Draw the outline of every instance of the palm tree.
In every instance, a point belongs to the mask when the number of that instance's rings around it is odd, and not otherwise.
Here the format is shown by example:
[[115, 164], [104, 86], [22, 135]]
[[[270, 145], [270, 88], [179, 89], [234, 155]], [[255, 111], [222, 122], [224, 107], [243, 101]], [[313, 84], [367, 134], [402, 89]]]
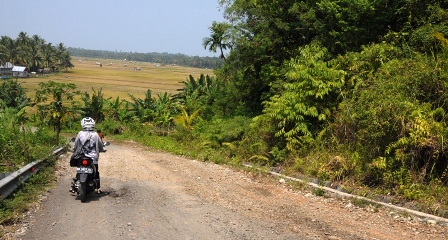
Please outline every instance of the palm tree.
[[219, 23], [215, 21], [214, 20], [211, 27], [209, 27], [209, 28], [211, 32], [211, 36], [203, 39], [203, 45], [206, 50], [208, 46], [209, 51], [216, 53], [219, 47], [219, 49], [221, 54], [220, 57], [224, 59], [226, 61], [225, 55], [224, 54], [224, 50], [231, 49], [232, 47], [230, 33], [230, 29], [231, 25], [227, 23]]
[[52, 45], [51, 43], [48, 43], [43, 45], [42, 46], [43, 62], [45, 67], [49, 68], [53, 68], [51, 67], [55, 65], [54, 64], [56, 53], [55, 49]]
[[17, 38], [16, 39], [17, 56], [16, 63], [30, 67], [31, 67], [32, 63], [31, 50], [30, 48], [31, 44], [31, 38], [24, 32], [20, 32]]
[[18, 60], [18, 46], [17, 42], [13, 39], [7, 36], [2, 36], [2, 37], [0, 41], [3, 48], [4, 61], [6, 62], [10, 62], [13, 64], [15, 64]]
[[63, 43], [59, 43], [56, 47], [56, 52], [57, 54], [61, 54], [67, 51], [66, 48]]
[[20, 32], [16, 40], [19, 46], [29, 45], [30, 39], [28, 35], [26, 34], [28, 33], [26, 33], [22, 31], [23, 32]]
[[45, 40], [44, 40], [37, 35], [33, 35], [33, 36], [29, 43], [28, 52], [28, 66], [29, 66], [31, 70], [35, 71], [41, 66], [43, 57], [42, 56], [42, 46], [45, 45]]
[[71, 68], [75, 66], [71, 63], [71, 57], [63, 43], [59, 43], [56, 47], [56, 58], [58, 62], [58, 66], [64, 69], [65, 69], [66, 73], [68, 70], [68, 68]]
[[57, 60], [57, 65], [60, 66], [61, 66], [63, 61], [64, 55], [64, 54], [66, 51], [66, 49], [63, 43], [60, 43], [56, 45], [55, 54], [55, 56]]
[[6, 63], [7, 61], [7, 49], [2, 43], [1, 41], [0, 43], [0, 65], [2, 65]]

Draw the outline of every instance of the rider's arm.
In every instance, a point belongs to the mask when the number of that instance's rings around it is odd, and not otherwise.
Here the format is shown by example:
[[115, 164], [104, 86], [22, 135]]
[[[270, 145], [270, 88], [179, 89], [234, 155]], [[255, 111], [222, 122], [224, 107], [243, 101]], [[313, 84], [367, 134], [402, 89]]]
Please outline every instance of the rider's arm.
[[79, 132], [74, 141], [74, 145], [73, 149], [77, 149], [77, 148], [79, 144]]
[[96, 143], [98, 152], [105, 152], [104, 145], [103, 147], [103, 143], [98, 135], [97, 134]]

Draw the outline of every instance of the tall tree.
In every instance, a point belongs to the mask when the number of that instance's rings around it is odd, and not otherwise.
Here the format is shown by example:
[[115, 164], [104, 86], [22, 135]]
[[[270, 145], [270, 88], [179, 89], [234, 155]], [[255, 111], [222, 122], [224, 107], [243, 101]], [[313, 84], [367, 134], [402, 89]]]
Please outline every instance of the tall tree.
[[28, 61], [27, 61], [31, 71], [37, 71], [37, 69], [41, 66], [43, 58], [42, 47], [45, 43], [45, 40], [44, 40], [37, 35], [34, 35], [29, 43], [29, 47], [27, 48], [28, 52], [28, 57], [29, 57]]
[[67, 72], [69, 67], [70, 68], [74, 67], [74, 66], [71, 62], [71, 57], [63, 43], [59, 43], [56, 47], [56, 58], [58, 62], [58, 67], [59, 67], [63, 69]]
[[[429, 13], [431, 3], [441, 2], [436, 0], [425, 0], [421, 1], [409, 0], [396, 1], [386, 0], [361, 1], [345, 0], [288, 1], [251, 0], [221, 0], [220, 2], [225, 8], [225, 17], [232, 25], [233, 49], [227, 57], [227, 63], [220, 77], [230, 81], [233, 86], [226, 87], [237, 91], [237, 93], [226, 93], [236, 98], [234, 106], [238, 105], [255, 114], [261, 114], [263, 107], [260, 103], [272, 97], [285, 81], [283, 63], [298, 55], [298, 49], [307, 45], [316, 40], [320, 42], [332, 56], [342, 55], [351, 51], [359, 51], [362, 46], [383, 41], [386, 34], [400, 31], [411, 16], [406, 9], [416, 5], [426, 7], [421, 13]], [[396, 36], [401, 34], [390, 34]], [[424, 2], [423, 6], [420, 2]]]
[[17, 41], [18, 45], [22, 46], [26, 46], [29, 45], [30, 39], [30, 38], [27, 33], [22, 31], [18, 34]]
[[209, 28], [211, 32], [211, 36], [203, 39], [203, 45], [206, 50], [208, 46], [209, 51], [216, 53], [219, 48], [220, 51], [220, 58], [222, 58], [226, 61], [226, 58], [224, 54], [224, 50], [231, 49], [232, 47], [230, 31], [231, 25], [225, 22], [219, 23], [215, 21], [214, 20], [211, 27], [209, 27]]
[[42, 46], [43, 58], [44, 67], [51, 68], [54, 66], [55, 59], [56, 53], [55, 49], [50, 42]]
[[18, 46], [17, 42], [13, 39], [7, 36], [2, 36], [0, 42], [0, 44], [4, 47], [2, 47], [4, 62], [10, 62], [13, 64], [15, 64], [18, 60]]
[[5, 46], [0, 43], [0, 65], [2, 65], [6, 63], [7, 50]]
[[17, 38], [16, 37], [17, 48], [17, 52], [18, 64], [28, 66], [26, 67], [31, 67], [31, 55], [30, 51], [31, 43], [31, 38], [24, 32], [20, 32]]

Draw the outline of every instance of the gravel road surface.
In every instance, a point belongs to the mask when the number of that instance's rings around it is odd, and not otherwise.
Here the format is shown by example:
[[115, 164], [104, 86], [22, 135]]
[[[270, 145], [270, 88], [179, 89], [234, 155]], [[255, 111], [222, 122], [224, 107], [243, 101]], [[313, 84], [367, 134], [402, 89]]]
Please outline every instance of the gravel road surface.
[[448, 230], [446, 226], [433, 223], [411, 216], [399, 214], [389, 209], [368, 207], [358, 208], [347, 200], [321, 197], [317, 197], [305, 190], [295, 190], [288, 184], [272, 176], [258, 174], [253, 171], [246, 172], [226, 166], [184, 158], [167, 153], [155, 151], [132, 142], [113, 141], [107, 148], [107, 152], [101, 154], [99, 164], [103, 193], [89, 196], [87, 202], [81, 203], [77, 196], [69, 192], [70, 182], [75, 170], [69, 166], [69, 154], [63, 155], [59, 161], [58, 174], [59, 178], [56, 187], [51, 189], [24, 217], [22, 224], [17, 225], [13, 232], [4, 236], [8, 239], [44, 240], [51, 239], [93, 239], [97, 240], [122, 239], [371, 239], [448, 239]]

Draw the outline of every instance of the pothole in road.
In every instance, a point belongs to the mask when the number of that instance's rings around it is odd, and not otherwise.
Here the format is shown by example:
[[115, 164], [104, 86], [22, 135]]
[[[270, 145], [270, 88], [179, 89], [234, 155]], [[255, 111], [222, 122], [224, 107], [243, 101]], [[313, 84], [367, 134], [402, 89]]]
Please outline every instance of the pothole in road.
[[116, 190], [112, 189], [110, 192], [110, 196], [116, 198], [124, 197], [125, 196], [129, 194], [130, 192], [131, 191], [127, 188], [123, 188]]

